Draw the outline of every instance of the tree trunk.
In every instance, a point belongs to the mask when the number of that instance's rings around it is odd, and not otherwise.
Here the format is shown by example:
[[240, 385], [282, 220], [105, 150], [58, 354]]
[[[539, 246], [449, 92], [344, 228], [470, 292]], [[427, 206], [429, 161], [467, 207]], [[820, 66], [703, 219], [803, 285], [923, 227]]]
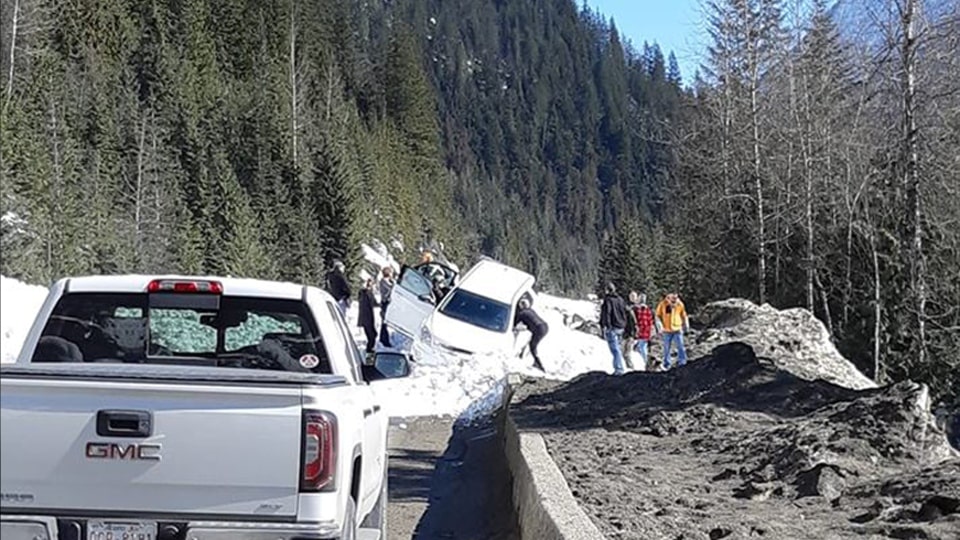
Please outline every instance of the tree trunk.
[[807, 305], [812, 313], [814, 306], [814, 283], [815, 279], [814, 238], [813, 209], [814, 187], [810, 150], [809, 135], [805, 133], [801, 143], [803, 154], [805, 185], [805, 213], [806, 251], [805, 255], [806, 273]]
[[853, 250], [853, 234], [854, 230], [853, 223], [853, 211], [851, 208], [847, 217], [848, 220], [846, 234], [845, 265], [845, 277], [842, 312], [842, 327], [846, 330], [848, 328], [853, 290], [852, 266]]
[[829, 296], [821, 280], [818, 272], [814, 272], [814, 277], [816, 285], [820, 292], [820, 297], [824, 318], [824, 322], [832, 339], [835, 333], [829, 301]]
[[142, 237], [143, 231], [142, 220], [143, 198], [144, 160], [145, 149], [146, 119], [142, 119], [140, 129], [138, 144], [136, 181], [135, 185], [134, 202], [134, 219], [135, 235], [134, 240], [135, 248], [135, 252], [138, 259], [142, 258]]
[[876, 244], [875, 233], [872, 229], [869, 236], [872, 257], [874, 296], [873, 300], [874, 308], [873, 351], [874, 366], [873, 375], [874, 382], [881, 384], [881, 347], [880, 343], [882, 326], [882, 311], [881, 278], [879, 256]]
[[723, 121], [723, 135], [721, 141], [722, 174], [723, 178], [724, 199], [726, 207], [727, 227], [728, 231], [733, 229], [734, 225], [734, 215], [733, 204], [731, 195], [730, 174], [730, 144], [732, 115], [730, 103], [731, 99], [730, 94], [730, 80], [724, 80]]
[[[763, 305], [766, 301], [766, 277], [767, 273], [766, 262], [766, 245], [765, 214], [763, 192], [761, 173], [760, 133], [758, 103], [758, 74], [756, 73], [751, 85], [751, 113], [753, 145], [753, 171], [755, 186], [756, 206], [758, 225], [758, 242], [757, 246], [758, 266], [758, 289], [759, 303]], [[760, 68], [755, 67], [755, 72]]]
[[919, 341], [918, 361], [922, 364], [926, 362], [926, 310], [927, 298], [922, 233], [918, 144], [918, 129], [916, 121], [916, 83], [917, 35], [916, 31], [917, 17], [917, 0], [905, 0], [905, 4], [901, 10], [903, 38], [901, 54], [903, 72], [901, 79], [902, 89], [904, 157], [905, 161], [903, 182], [906, 199], [906, 212], [907, 220], [906, 235], [910, 247], [908, 251], [911, 287], [916, 299], [916, 308], [917, 330]]
[[[53, 203], [52, 214], [59, 217], [64, 214], [61, 201], [63, 201], [64, 181], [63, 169], [59, 138], [60, 134], [60, 128], [56, 102], [51, 96], [49, 111], [49, 132], [53, 165], [52, 186], [51, 192]], [[63, 246], [59, 244], [63, 238], [63, 231], [54, 230], [53, 238], [46, 238], [46, 268], [54, 277], [60, 273], [60, 267], [54, 268], [54, 262], [53, 253], [63, 251]], [[58, 246], [53, 246], [53, 242], [58, 242]]]
[[296, 5], [294, 0], [291, 0], [290, 7], [289, 50], [290, 91], [291, 93], [291, 145], [293, 165], [296, 169], [298, 162], [298, 87], [296, 57]]
[[12, 98], [14, 74], [16, 43], [18, 28], [20, 9], [20, 0], [15, 0], [14, 2], [10, 38], [9, 66], [4, 105], [4, 111]]

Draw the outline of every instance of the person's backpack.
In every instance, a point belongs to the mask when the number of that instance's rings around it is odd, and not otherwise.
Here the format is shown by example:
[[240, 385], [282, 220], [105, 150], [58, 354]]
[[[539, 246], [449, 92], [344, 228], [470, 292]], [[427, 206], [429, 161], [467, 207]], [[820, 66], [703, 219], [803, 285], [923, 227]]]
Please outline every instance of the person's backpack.
[[635, 337], [637, 330], [637, 319], [633, 309], [629, 306], [626, 310], [627, 314], [626, 321], [626, 325], [624, 331], [624, 337]]

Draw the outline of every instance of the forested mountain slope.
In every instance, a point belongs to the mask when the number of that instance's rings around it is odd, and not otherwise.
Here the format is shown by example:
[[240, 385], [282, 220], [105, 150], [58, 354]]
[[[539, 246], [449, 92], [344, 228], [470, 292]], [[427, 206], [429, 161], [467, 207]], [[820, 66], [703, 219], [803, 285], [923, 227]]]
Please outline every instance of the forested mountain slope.
[[612, 23], [568, 0], [547, 0], [492, 2], [453, 2], [435, 0], [406, 3], [403, 17], [424, 39], [425, 53], [438, 94], [446, 161], [457, 181], [455, 194], [468, 222], [476, 227], [480, 250], [527, 267], [555, 286], [582, 290], [593, 286], [602, 233], [627, 220], [649, 225], [660, 214], [660, 193], [673, 165], [673, 155], [667, 143], [669, 122], [675, 118], [681, 94], [679, 71], [674, 58], [667, 58], [657, 45], [626, 44]]
[[612, 26], [567, 0], [490, 2], [366, 1], [277, 2], [185, 0], [69, 3], [52, 0], [3, 0], [3, 84], [4, 273], [43, 282], [63, 274], [134, 270], [206, 271], [314, 280], [332, 257], [350, 257], [357, 236], [400, 237], [409, 245], [438, 239], [457, 255], [490, 254], [537, 271], [547, 284], [582, 290], [594, 283], [600, 236], [620, 219], [650, 218], [659, 204], [656, 193], [671, 166], [663, 129], [679, 99], [678, 75], [657, 47], [647, 47], [639, 54], [627, 48]]
[[43, 283], [64, 275], [93, 272], [140, 271], [211, 272], [317, 282], [332, 257], [354, 258], [360, 236], [402, 237], [414, 245], [427, 231], [463, 252], [463, 221], [457, 215], [441, 157], [435, 96], [427, 79], [420, 48], [408, 32], [381, 27], [378, 35], [362, 35], [356, 30], [372, 23], [361, 2], [290, 2], [179, 0], [144, 2], [135, 0], [74, 3], [54, 0], [3, 0], [2, 177], [2, 273]]

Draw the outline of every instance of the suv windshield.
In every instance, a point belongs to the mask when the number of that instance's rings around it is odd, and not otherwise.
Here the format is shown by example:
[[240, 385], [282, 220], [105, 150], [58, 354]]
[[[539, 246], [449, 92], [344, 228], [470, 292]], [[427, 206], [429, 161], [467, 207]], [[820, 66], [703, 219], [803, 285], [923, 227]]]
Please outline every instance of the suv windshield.
[[510, 306], [464, 290], [458, 289], [453, 294], [445, 305], [441, 308], [440, 312], [447, 316], [485, 329], [497, 332], [504, 332], [508, 329]]
[[300, 301], [262, 298], [180, 294], [70, 293], [60, 299], [45, 327], [32, 360], [36, 363], [51, 362], [109, 362], [198, 365], [322, 373], [331, 373], [330, 364], [315, 324], [306, 305]]

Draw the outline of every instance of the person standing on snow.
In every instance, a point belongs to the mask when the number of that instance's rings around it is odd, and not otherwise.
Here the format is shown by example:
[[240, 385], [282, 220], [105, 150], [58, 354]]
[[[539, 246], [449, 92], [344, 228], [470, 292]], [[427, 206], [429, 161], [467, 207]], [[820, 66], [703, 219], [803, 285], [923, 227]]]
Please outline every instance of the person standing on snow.
[[394, 271], [392, 267], [387, 266], [382, 269], [382, 276], [379, 285], [381, 316], [380, 341], [382, 345], [389, 348], [391, 345], [388, 328], [387, 328], [385, 315], [390, 302], [393, 288], [395, 284], [394, 277]]
[[530, 331], [532, 336], [529, 344], [529, 348], [534, 360], [534, 367], [541, 371], [545, 371], [539, 357], [537, 349], [538, 345], [549, 330], [547, 323], [532, 309], [530, 300], [527, 298], [522, 298], [519, 303], [514, 323], [515, 326], [522, 323]]
[[647, 371], [654, 371], [649, 358], [649, 343], [654, 326], [654, 316], [653, 311], [646, 303], [646, 294], [638, 294], [632, 306], [632, 310], [637, 321], [635, 350], [639, 353]]
[[680, 300], [677, 293], [669, 293], [658, 305], [656, 309], [656, 319], [657, 329], [663, 336], [664, 342], [663, 365], [664, 370], [670, 369], [671, 347], [676, 344], [678, 356], [678, 366], [685, 366], [687, 359], [683, 338], [683, 332], [689, 330], [689, 323], [684, 304]]
[[624, 359], [621, 347], [621, 342], [627, 322], [627, 308], [625, 302], [616, 292], [616, 288], [613, 283], [608, 283], [605, 288], [605, 296], [601, 305], [600, 324], [613, 358], [614, 375], [620, 375], [624, 374]]
[[333, 269], [327, 274], [326, 279], [327, 290], [336, 300], [342, 314], [345, 316], [349, 308], [350, 304], [352, 292], [345, 274], [345, 266], [343, 262], [336, 259], [333, 263]]
[[374, 315], [374, 308], [379, 306], [373, 292], [374, 286], [374, 282], [373, 278], [366, 279], [365, 286], [359, 291], [358, 298], [358, 326], [363, 329], [366, 337], [366, 353], [369, 355], [374, 353], [377, 339], [377, 333]]
[[627, 314], [626, 324], [623, 337], [621, 344], [621, 350], [624, 360], [627, 369], [633, 371], [635, 368], [633, 364], [633, 359], [631, 353], [633, 351], [637, 326], [637, 321], [633, 310], [633, 306], [636, 302], [638, 294], [636, 291], [631, 291], [628, 295]]

